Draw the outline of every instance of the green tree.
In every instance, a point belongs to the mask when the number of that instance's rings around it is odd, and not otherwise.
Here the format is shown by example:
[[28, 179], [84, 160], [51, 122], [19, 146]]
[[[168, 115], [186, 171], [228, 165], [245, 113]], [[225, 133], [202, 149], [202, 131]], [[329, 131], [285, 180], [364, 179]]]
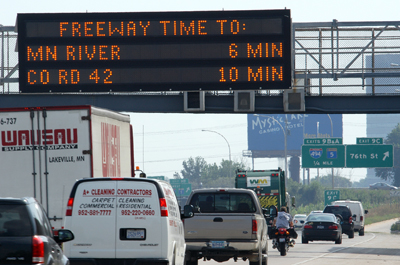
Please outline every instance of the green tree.
[[228, 160], [222, 160], [220, 165], [215, 164], [207, 164], [203, 157], [196, 157], [195, 159], [191, 158], [183, 162], [183, 169], [181, 173], [183, 177], [189, 179], [189, 181], [192, 185], [192, 189], [200, 188], [225, 187], [234, 187], [235, 179], [235, 170], [238, 168], [244, 169], [247, 167], [243, 161], [239, 162], [235, 162]]
[[[347, 178], [336, 175], [334, 175], [334, 187], [345, 187], [347, 188], [352, 187], [352, 182], [348, 179]], [[320, 182], [322, 186], [323, 186], [330, 189], [332, 188], [332, 174], [328, 174], [328, 175], [320, 177], [315, 178], [315, 180]]]
[[198, 157], [194, 158], [190, 157], [187, 161], [183, 161], [183, 170], [181, 170], [182, 177], [188, 179], [191, 184], [192, 184], [192, 188], [200, 188], [201, 186], [202, 180], [201, 182], [202, 175], [201, 177], [202, 172], [207, 164], [203, 157]]
[[376, 176], [379, 177], [384, 180], [391, 181], [392, 184], [396, 186], [400, 186], [400, 124], [398, 124], [387, 136], [385, 139], [385, 144], [389, 144], [393, 145], [394, 151], [394, 163], [393, 168], [376, 168], [375, 171]]

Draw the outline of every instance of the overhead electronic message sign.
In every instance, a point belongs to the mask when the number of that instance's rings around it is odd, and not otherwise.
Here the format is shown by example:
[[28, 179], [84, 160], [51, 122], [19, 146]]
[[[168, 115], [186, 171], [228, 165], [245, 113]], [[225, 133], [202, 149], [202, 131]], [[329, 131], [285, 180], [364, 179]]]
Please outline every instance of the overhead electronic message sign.
[[161, 91], [212, 90], [229, 90], [288, 89], [291, 85], [292, 74], [291, 65], [291, 27], [290, 10], [257, 10], [251, 11], [158, 12], [130, 13], [98, 13], [18, 14], [19, 79], [20, 91], [24, 93], [57, 92]]

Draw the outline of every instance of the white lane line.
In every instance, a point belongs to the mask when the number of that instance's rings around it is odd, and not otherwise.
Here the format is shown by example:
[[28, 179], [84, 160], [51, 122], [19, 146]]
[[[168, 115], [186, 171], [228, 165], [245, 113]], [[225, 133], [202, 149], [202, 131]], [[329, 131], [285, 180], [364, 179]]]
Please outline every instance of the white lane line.
[[293, 264], [294, 265], [304, 264], [304, 263], [308, 262], [321, 258], [330, 254], [335, 253], [339, 251], [353, 247], [360, 244], [365, 243], [375, 238], [377, 236], [373, 233], [371, 233], [372, 235], [372, 237], [368, 239], [354, 244], [349, 246], [334, 250], [334, 251], [328, 253], [322, 254], [316, 257], [311, 258], [307, 260], [305, 260], [301, 262]]

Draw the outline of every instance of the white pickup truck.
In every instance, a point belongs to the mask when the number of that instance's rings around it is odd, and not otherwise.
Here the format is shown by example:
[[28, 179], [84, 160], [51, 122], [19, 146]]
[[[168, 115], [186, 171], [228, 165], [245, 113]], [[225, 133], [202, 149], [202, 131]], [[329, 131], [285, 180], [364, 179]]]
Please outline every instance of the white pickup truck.
[[198, 259], [204, 258], [206, 260], [213, 259], [218, 262], [223, 262], [233, 258], [235, 261], [241, 257], [244, 261], [249, 260], [250, 265], [267, 265], [267, 225], [264, 216], [264, 212], [254, 191], [246, 189], [235, 189], [231, 188], [221, 189], [213, 189], [205, 189], [193, 190], [188, 199], [186, 204], [194, 207], [195, 214], [193, 218], [187, 219], [184, 222], [185, 231], [186, 251], [185, 260], [187, 265], [198, 265]]

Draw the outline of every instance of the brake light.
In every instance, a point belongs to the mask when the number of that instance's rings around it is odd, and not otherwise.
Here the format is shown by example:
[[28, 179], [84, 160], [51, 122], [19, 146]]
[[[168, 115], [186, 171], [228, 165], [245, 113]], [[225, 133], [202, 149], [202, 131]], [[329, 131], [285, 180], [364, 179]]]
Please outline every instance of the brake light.
[[74, 199], [73, 198], [69, 198], [67, 205], [66, 212], [66, 216], [72, 216], [73, 204]]
[[283, 228], [279, 228], [278, 230], [281, 235], [285, 235], [283, 234], [289, 235], [289, 231], [286, 230], [288, 229]]
[[351, 215], [349, 218], [349, 224], [353, 223], [351, 222], [353, 221]]
[[336, 230], [338, 229], [338, 226], [336, 225], [331, 225], [327, 228], [329, 229]]
[[312, 225], [304, 225], [304, 227], [302, 228], [307, 229], [312, 229]]
[[257, 220], [252, 220], [252, 234], [257, 234], [258, 229]]
[[167, 203], [165, 198], [160, 198], [160, 207], [161, 215], [162, 217], [166, 217], [168, 216], [168, 212]]
[[364, 217], [362, 216], [360, 216], [360, 221], [362, 222]]
[[44, 262], [44, 244], [42, 239], [38, 236], [34, 236], [32, 239], [32, 263], [37, 264], [43, 264]]

